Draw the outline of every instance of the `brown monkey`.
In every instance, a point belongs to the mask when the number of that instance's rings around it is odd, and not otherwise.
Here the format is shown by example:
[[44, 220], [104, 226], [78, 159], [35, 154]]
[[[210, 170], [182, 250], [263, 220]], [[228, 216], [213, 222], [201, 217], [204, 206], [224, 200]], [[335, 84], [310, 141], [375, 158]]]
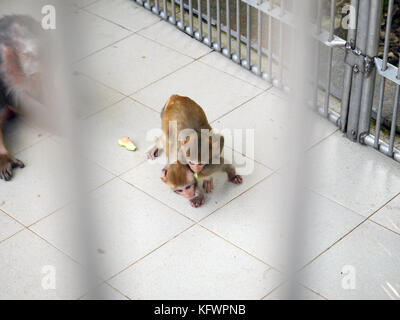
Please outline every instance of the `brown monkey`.
[[13, 15], [15, 16], [6, 16], [0, 19], [0, 178], [7, 181], [11, 179], [13, 173], [13, 169], [17, 167], [23, 168], [24, 164], [20, 160], [16, 159], [8, 152], [3, 139], [2, 131], [3, 123], [11, 116], [12, 112], [21, 113], [29, 117], [39, 119], [43, 117], [47, 109], [39, 100], [41, 96], [37, 79], [38, 79], [40, 71], [40, 58], [41, 28], [39, 23], [27, 16]]
[[[163, 135], [157, 139], [155, 144], [147, 153], [147, 158], [152, 159], [158, 157], [161, 149], [165, 150], [169, 164], [174, 163], [173, 174], [168, 174], [171, 164], [163, 169], [162, 180], [166, 182], [175, 190], [179, 190], [188, 185], [184, 179], [188, 170], [182, 165], [187, 163], [193, 173], [197, 174], [199, 178], [211, 177], [203, 181], [203, 187], [208, 193], [214, 189], [212, 175], [215, 171], [223, 171], [227, 173], [230, 181], [236, 184], [242, 183], [242, 177], [236, 174], [235, 168], [232, 165], [224, 163], [224, 159], [220, 155], [223, 148], [224, 141], [223, 136], [213, 133], [203, 109], [199, 105], [189, 98], [177, 95], [172, 95], [167, 102], [161, 113]], [[188, 129], [193, 129], [188, 135], [179, 136], [180, 133]], [[181, 164], [176, 164], [176, 160], [182, 161]], [[203, 133], [202, 130], [207, 130], [208, 134]], [[176, 121], [175, 127], [170, 125]], [[202, 193], [196, 196], [202, 198]], [[175, 179], [178, 175], [182, 179]], [[171, 156], [170, 151], [176, 154]], [[220, 160], [215, 163], [215, 159]]]

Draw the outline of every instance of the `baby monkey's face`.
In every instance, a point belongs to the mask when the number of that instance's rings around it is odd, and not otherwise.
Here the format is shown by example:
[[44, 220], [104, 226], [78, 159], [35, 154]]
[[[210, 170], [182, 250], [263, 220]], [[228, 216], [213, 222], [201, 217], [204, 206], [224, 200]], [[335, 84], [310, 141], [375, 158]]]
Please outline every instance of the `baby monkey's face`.
[[164, 178], [162, 176], [162, 180], [170, 185], [174, 192], [187, 198], [193, 198], [196, 194], [196, 184], [193, 173], [187, 165], [177, 164], [176, 163], [170, 165]]
[[185, 197], [186, 198], [193, 198], [195, 195], [195, 182], [193, 181], [192, 183], [182, 186], [177, 187], [174, 191], [178, 194], [179, 194]]

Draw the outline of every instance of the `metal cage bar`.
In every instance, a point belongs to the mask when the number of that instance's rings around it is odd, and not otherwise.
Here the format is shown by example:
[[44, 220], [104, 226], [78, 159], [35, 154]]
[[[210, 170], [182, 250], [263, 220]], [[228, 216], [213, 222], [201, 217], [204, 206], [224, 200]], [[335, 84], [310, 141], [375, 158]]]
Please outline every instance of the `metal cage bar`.
[[[327, 3], [323, 0], [316, 0], [316, 11], [312, 22], [315, 47], [315, 65], [310, 70], [310, 80], [311, 87], [310, 102], [319, 112], [339, 126], [341, 130], [347, 134], [348, 138], [369, 145], [399, 161], [400, 153], [395, 147], [396, 133], [396, 123], [398, 117], [400, 94], [400, 64], [396, 67], [388, 63], [389, 40], [394, 1], [389, 0], [383, 59], [376, 57], [379, 37], [379, 27], [382, 10], [382, 0], [351, 0], [351, 7], [355, 8], [356, 28], [348, 30], [347, 43], [335, 35], [336, 0], [330, 0], [329, 19], [323, 18], [322, 4]], [[217, 51], [276, 86], [286, 90], [286, 70], [290, 71], [285, 50], [294, 50], [282, 45], [293, 33], [295, 12], [291, 11], [292, 2], [288, 0], [228, 0], [222, 1], [198, 0], [196, 5], [192, 0], [162, 0], [162, 10], [159, 0], [132, 0], [173, 24], [183, 31]], [[343, 87], [339, 114], [331, 109], [330, 101], [333, 95], [337, 95], [332, 86], [334, 47], [343, 46], [347, 55], [344, 64]], [[391, 116], [390, 137], [383, 141], [381, 139], [385, 86], [388, 82], [395, 84], [395, 93]], [[376, 71], [382, 80], [377, 91], [378, 95], [375, 136], [369, 133], [376, 78]], [[322, 47], [327, 48], [327, 72], [321, 77], [318, 60], [320, 60]], [[179, 6], [179, 18], [176, 17], [176, 6]], [[371, 60], [376, 69], [369, 70]], [[319, 103], [319, 94], [322, 90], [322, 103]], [[222, 16], [225, 4], [225, 18]], [[246, 51], [246, 56], [242, 55], [242, 51]], [[325, 27], [326, 20], [330, 26]]]
[[[389, 43], [391, 28], [393, 8], [393, 0], [389, 0], [388, 7], [388, 12], [386, 24], [385, 37], [384, 47], [383, 60], [381, 71], [385, 71], [387, 68], [387, 64], [389, 48]], [[386, 78], [382, 76], [380, 87], [379, 103], [377, 112], [376, 123], [375, 137], [374, 142], [374, 147], [379, 150], [379, 141], [382, 118], [383, 102], [384, 97], [385, 85]]]

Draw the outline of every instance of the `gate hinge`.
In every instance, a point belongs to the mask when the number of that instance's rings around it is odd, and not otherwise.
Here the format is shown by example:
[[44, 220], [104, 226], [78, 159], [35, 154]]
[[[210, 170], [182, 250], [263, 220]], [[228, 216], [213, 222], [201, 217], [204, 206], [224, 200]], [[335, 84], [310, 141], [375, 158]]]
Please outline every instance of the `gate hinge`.
[[360, 72], [368, 77], [375, 65], [373, 56], [372, 58], [362, 52], [361, 50], [355, 47], [353, 43], [347, 41], [345, 47], [346, 48], [345, 63], [349, 65], [353, 68], [353, 72], [356, 73]]

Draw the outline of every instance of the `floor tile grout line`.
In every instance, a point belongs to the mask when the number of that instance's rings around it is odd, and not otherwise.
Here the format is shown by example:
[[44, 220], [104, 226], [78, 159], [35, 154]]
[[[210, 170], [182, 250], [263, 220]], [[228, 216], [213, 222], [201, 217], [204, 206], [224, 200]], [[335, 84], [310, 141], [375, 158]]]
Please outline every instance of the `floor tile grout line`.
[[[252, 83], [244, 79], [238, 77], [223, 70], [205, 62], [201, 61], [202, 58], [214, 52], [218, 52], [204, 44], [203, 45], [208, 48], [210, 49], [210, 51], [199, 57], [193, 57], [176, 49], [166, 45], [152, 38], [141, 33], [144, 30], [153, 27], [155, 24], [152, 25], [139, 31], [137, 31], [137, 33], [147, 39], [157, 43], [158, 44], [168, 48], [188, 57], [194, 59], [199, 62], [205, 65], [228, 75], [238, 80], [240, 80], [261, 90], [267, 90], [273, 87], [272, 84], [271, 84], [266, 81], [264, 83], [268, 84], [268, 88], [263, 87], [255, 85]], [[192, 40], [200, 43], [202, 43], [190, 36], [184, 32], [178, 29], [175, 30], [178, 32], [180, 32], [187, 36]], [[169, 23], [163, 20], [161, 20], [156, 24], [161, 23], [165, 23], [169, 24]], [[261, 76], [259, 80], [262, 80]], [[246, 69], [243, 68], [244, 72]], [[251, 73], [250, 74], [254, 75], [255, 74]]]
[[206, 230], [222, 240], [227, 243], [238, 249], [246, 254], [251, 257], [262, 263], [269, 268], [266, 271], [273, 270], [273, 267], [265, 261], [246, 250], [240, 247], [234, 243], [220, 235], [214, 231], [210, 229], [199, 223], [197, 223], [198, 226]]
[[[126, 95], [129, 97], [130, 97], [149, 87], [153, 85], [159, 81], [163, 80], [168, 77], [177, 72], [178, 72], [196, 62], [196, 60], [193, 60], [189, 62], [166, 74], [159, 78], [151, 82], [143, 87], [136, 90], [132, 93]], [[136, 100], [139, 101], [141, 100]], [[136, 97], [135, 99], [137, 99]], [[167, 98], [168, 100], [168, 97]]]
[[119, 289], [107, 282], [107, 279], [106, 281], [105, 279], [104, 284], [108, 286], [120, 294], [128, 300], [132, 300], [129, 296], [124, 293]]
[[234, 111], [239, 109], [248, 103], [257, 98], [268, 91], [270, 89], [265, 89], [267, 90], [263, 90], [245, 101], [234, 107], [234, 108], [227, 112], [223, 114], [211, 122], [210, 125], [211, 125], [220, 120], [224, 117], [228, 115]]
[[161, 113], [160, 111], [155, 109], [152, 107], [151, 107], [144, 103], [130, 96], [127, 96], [128, 99], [130, 99], [136, 103], [138, 103], [142, 105], [148, 109], [160, 115]]
[[[341, 132], [339, 128], [336, 128], [334, 131], [325, 137], [324, 137], [307, 148], [303, 151], [306, 153], [315, 148], [327, 140], [338, 132]], [[326, 121], [330, 121], [328, 120], [326, 119]]]
[[[311, 289], [300, 282], [299, 281], [295, 281], [294, 285], [297, 285], [302, 287], [307, 290], [324, 299], [324, 300], [328, 300], [328, 299], [319, 293]], [[264, 296], [259, 300], [263, 300], [281, 288], [285, 285], [287, 281], [284, 281], [274, 288]], [[300, 300], [310, 300], [308, 299], [297, 299]]]
[[364, 219], [367, 217], [358, 212], [350, 208], [349, 208], [344, 204], [323, 194], [322, 194], [315, 190], [310, 188], [311, 187], [305, 187], [308, 191], [329, 201], [351, 212], [361, 218]]
[[26, 226], [20, 221], [18, 219], [14, 217], [10, 214], [0, 207], [0, 212], [1, 212], [7, 216], [20, 225], [25, 228]]
[[90, 294], [92, 290], [96, 291], [96, 290], [100, 289], [101, 285], [102, 287], [103, 285], [108, 287], [115, 291], [124, 297], [128, 300], [132, 300], [130, 298], [123, 293], [118, 289], [113, 286], [104, 280], [101, 280], [101, 282], [97, 284], [92, 288], [90, 288], [82, 294], [76, 299], [74, 300], [81, 300], [86, 296]]
[[[37, 237], [46, 243], [50, 246], [55, 249], [64, 256], [69, 259], [84, 271], [91, 271], [91, 269], [83, 264], [77, 259], [76, 259], [69, 254], [65, 252], [61, 249], [59, 248], [44, 237], [35, 231], [29, 228], [26, 228], [27, 231], [30, 232]], [[101, 285], [105, 280], [101, 275], [97, 274], [93, 274], [94, 279], [99, 281]]]
[[137, 34], [134, 32], [114, 42], [94, 51], [89, 54], [78, 59], [72, 63], [73, 68], [74, 68], [79, 64], [83, 62], [87, 59], [100, 52], [108, 48], [112, 47], [112, 46], [133, 36]]
[[[73, 199], [64, 205], [53, 211], [49, 214], [40, 218], [29, 225], [26, 227], [29, 228], [52, 216], [55, 214], [71, 205], [79, 199], [73, 198], [75, 199]], [[111, 182], [117, 178], [116, 176], [112, 176], [112, 178], [107, 180], [101, 184], [92, 189], [89, 190], [85, 192], [85, 195], [89, 195], [93, 193], [98, 190], [98, 189]]]
[[[84, 7], [79, 9], [93, 15], [106, 21], [114, 24], [124, 29], [133, 33], [141, 36], [146, 39], [156, 43], [164, 47], [172, 50], [178, 53], [208, 66], [212, 68], [222, 72], [237, 79], [245, 82], [250, 85], [262, 90], [267, 90], [274, 87], [266, 81], [265, 81], [269, 86], [266, 88], [255, 85], [248, 81], [240, 78], [221, 69], [213, 66], [202, 61], [201, 60], [203, 57], [213, 52], [217, 52], [214, 49], [210, 48], [210, 51], [199, 57], [193, 57], [174, 48], [166, 45], [150, 37], [143, 34], [142, 31], [150, 28], [160, 23], [166, 23], [170, 25], [169, 23], [160, 18], [160, 20], [152, 24], [142, 28], [134, 31], [126, 27], [106, 18], [91, 11], [90, 10], [91, 3], [90, 5]], [[186, 35], [194, 41], [201, 43], [178, 29], [176, 29], [175, 32], [181, 32]], [[203, 45], [209, 48], [209, 47], [204, 44]], [[262, 80], [261, 76], [259, 80]]]
[[[18, 234], [24, 231], [30, 232], [32, 234], [43, 241], [44, 242], [51, 247], [55, 249], [64, 256], [69, 259], [79, 267], [83, 270], [89, 271], [89, 269], [83, 265], [77, 260], [50, 242], [45, 238], [43, 237], [38, 233], [28, 227], [24, 227], [24, 228], [20, 230], [13, 235], [8, 238], [1, 241], [0, 240], [0, 244], [6, 240], [8, 240]], [[100, 276], [96, 275], [95, 274], [96, 279], [103, 281], [103, 280]]]
[[75, 5], [78, 9], [82, 9], [90, 6], [100, 1], [101, 0], [94, 0], [94, 1], [88, 4], [81, 6], [83, 5]]
[[38, 144], [43, 142], [47, 140], [48, 139], [50, 139], [51, 135], [49, 135], [47, 136], [42, 139], [40, 139], [32, 144], [23, 148], [18, 151], [14, 153], [14, 156], [20, 155], [20, 154], [37, 145]]
[[[188, 58], [194, 59], [196, 61], [200, 61], [198, 60], [202, 57], [194, 57], [180, 51], [172, 47], [166, 45], [148, 36], [147, 36], [140, 32], [145, 30], [146, 29], [142, 29], [142, 30], [137, 32], [137, 34], [148, 40], [153, 42], [164, 47], [174, 51], [175, 52], [185, 56]], [[183, 33], [184, 35], [188, 35], [183, 32], [178, 30], [178, 31]], [[160, 22], [166, 22], [162, 20], [161, 20]], [[155, 25], [150, 26], [151, 27]], [[211, 47], [210, 50], [212, 50]], [[209, 53], [213, 51], [208, 52]]]
[[140, 188], [129, 182], [120, 177], [119, 178], [123, 181], [127, 183], [140, 191], [141, 191], [155, 200], [163, 204], [177, 213], [182, 216], [189, 219], [194, 223], [192, 226], [198, 225], [199, 226], [206, 229], [215, 234], [222, 239], [223, 239], [234, 246], [256, 259], [268, 266], [270, 268], [275, 270], [277, 269], [267, 263], [261, 259], [249, 253], [244, 249], [232, 243], [224, 238], [213, 231], [209, 230], [208, 228], [201, 224], [202, 221], [214, 213], [222, 208], [226, 205], [239, 197], [260, 183], [270, 177], [274, 173], [271, 173], [265, 177], [252, 186], [247, 189], [229, 201], [227, 203], [216, 209], [206, 216], [201, 219], [197, 221], [183, 214], [174, 208], [170, 207], [165, 203], [159, 199], [149, 194]]
[[[267, 90], [272, 89], [273, 85], [267, 81], [262, 79], [263, 78], [259, 77], [247, 69], [240, 67], [244, 70], [242, 71], [247, 71], [247, 74], [249, 74], [259, 78], [260, 81], [264, 81], [267, 86], [268, 87], [262, 87], [254, 84], [248, 81], [233, 74], [229, 73], [225, 71], [221, 68], [221, 69], [209, 63], [202, 61], [201, 58], [198, 61], [203, 64], [207, 65], [207, 66], [222, 72], [238, 80], [240, 80], [261, 90]], [[227, 57], [223, 56], [225, 59], [235, 65], [239, 65], [235, 63]], [[221, 53], [214, 50], [205, 55], [205, 56], [209, 55], [210, 53], [217, 52], [215, 53], [221, 54]]]
[[91, 117], [96, 115], [121, 102], [127, 98], [128, 98], [127, 96], [123, 96], [122, 98], [116, 101], [109, 105], [105, 106], [105, 107], [95, 111], [95, 112], [89, 114], [82, 118], [81, 120], [85, 121], [86, 120], [91, 118]]
[[387, 230], [392, 232], [395, 233], [395, 234], [400, 236], [400, 232], [398, 232], [378, 222], [374, 220], [368, 220], [371, 222], [378, 225], [379, 226], [386, 229]]
[[272, 172], [267, 175], [251, 186], [247, 189], [237, 195], [227, 202], [221, 206], [217, 208], [213, 211], [199, 220], [198, 223], [200, 223], [207, 218], [216, 212], [219, 211], [227, 205], [233, 201], [240, 197], [244, 194], [251, 190], [255, 187], [268, 179], [275, 174], [276, 174], [276, 172]]
[[1, 240], [0, 241], [0, 247], [1, 245], [1, 244], [12, 238], [16, 235], [22, 232], [23, 231], [27, 230], [28, 229], [24, 226], [23, 228], [12, 234]]
[[137, 30], [135, 31], [124, 26], [118, 23], [100, 15], [95, 13], [95, 12], [90, 11], [90, 6], [84, 7], [86, 8], [81, 8], [80, 10], [88, 14], [103, 20], [114, 25], [119, 27], [127, 31], [132, 33], [135, 32], [135, 33], [139, 31]]
[[109, 86], [108, 84], [104, 83], [101, 81], [91, 76], [91, 75], [81, 71], [78, 70], [74, 71], [78, 73], [78, 75], [79, 75], [87, 78], [92, 81], [96, 82], [96, 83], [109, 89], [116, 92], [121, 95], [125, 97], [129, 97], [126, 94], [113, 87]]
[[[368, 221], [370, 222], [373, 220], [369, 220], [369, 219], [385, 206], [399, 195], [400, 195], [400, 192], [397, 194], [384, 204], [373, 212], [372, 214], [367, 217], [362, 221], [345, 234], [342, 236], [327, 248], [299, 269], [298, 272], [302, 271], [303, 270], [317, 259], [324, 254], [341, 241], [345, 238], [347, 237], [353, 232]], [[391, 230], [387, 231], [391, 231], [396, 234], [396, 233]]]
[[302, 282], [298, 282], [298, 286], [299, 285], [308, 290], [319, 296], [325, 300], [327, 300], [329, 299], [318, 292], [301, 283]]
[[139, 187], [135, 185], [130, 182], [119, 176], [115, 177], [119, 179], [123, 182], [124, 182], [133, 187], [137, 190], [145, 194], [158, 202], [162, 204], [176, 213], [192, 222], [197, 223], [197, 221], [192, 218], [188, 216], [187, 216], [176, 209], [170, 206], [161, 200], [150, 194]]
[[[89, 5], [79, 9], [85, 12], [104, 20], [126, 30], [134, 33], [138, 33], [155, 25], [162, 21], [161, 17], [158, 17], [158, 21], [156, 21], [153, 23], [144, 27], [140, 27], [139, 29], [133, 30], [127, 27], [107, 18], [90, 10], [90, 8], [92, 4]], [[137, 12], [139, 14], [143, 12], [140, 8], [139, 6]], [[153, 14], [152, 15], [153, 17], [157, 17]], [[134, 14], [132, 14], [133, 18]]]
[[[72, 260], [72, 261], [85, 270], [89, 271], [89, 269], [81, 263], [81, 262], [59, 248], [34, 230], [30, 228], [33, 224], [25, 227], [17, 232], [13, 235], [6, 239], [4, 241], [12, 237], [16, 234], [26, 230], [32, 233], [44, 241], [49, 245], [54, 248], [61, 253]], [[188, 230], [196, 225], [196, 221], [190, 221], [194, 224], [191, 224], [186, 228], [175, 235], [144, 255], [128, 265], [118, 272], [118, 274], [129, 268], [132, 265], [138, 262], [157, 250], [172, 240], [176, 238], [181, 234]], [[105, 282], [109, 285], [108, 281], [115, 276], [114, 275], [110, 277], [104, 277], [100, 275], [96, 274], [95, 277], [103, 283]], [[115, 177], [106, 183], [118, 178], [119, 177]], [[3, 241], [0, 241], [0, 245], [3, 242]]]
[[104, 280], [108, 283], [120, 274], [127, 270], [144, 259], [154, 253], [154, 252], [168, 244], [170, 242], [179, 237], [180, 235], [189, 230], [197, 225], [198, 224], [194, 223], [193, 224], [189, 226], [183, 230], [179, 232], [171, 238], [167, 240], [155, 248], [148, 252], [144, 255], [132, 262], [116, 273]]
[[279, 167], [278, 169], [274, 169], [263, 163], [258, 160], [254, 159], [256, 157], [251, 157], [248, 155], [247, 155], [241, 151], [236, 150], [232, 147], [228, 146], [224, 146], [224, 148], [228, 148], [235, 152], [236, 152], [242, 156], [247, 158], [247, 159], [251, 160], [260, 165], [274, 172], [279, 170]]
[[[325, 199], [330, 201], [351, 212], [357, 215], [363, 219], [365, 219], [369, 217], [369, 216], [363, 214], [355, 210], [348, 207], [344, 204], [335, 199], [331, 198], [330, 197], [323, 194], [318, 191], [313, 189], [309, 187], [306, 187], [307, 190]], [[378, 207], [380, 208], [375, 210], [381, 210], [382, 207]], [[387, 204], [386, 202], [385, 205]], [[391, 199], [390, 201], [392, 201]]]
[[59, 248], [41, 235], [35, 231], [27, 227], [26, 230], [30, 232], [55, 249], [70, 259], [79, 266], [83, 268], [85, 270], [89, 270], [84, 266], [77, 260], [70, 255]]
[[120, 179], [126, 181], [120, 177], [132, 170], [137, 168], [142, 165], [146, 162], [146, 159], [142, 159], [144, 160], [141, 160], [138, 164], [133, 167], [128, 168], [130, 169], [125, 170], [119, 174], [115, 175], [115, 177], [120, 178]]

